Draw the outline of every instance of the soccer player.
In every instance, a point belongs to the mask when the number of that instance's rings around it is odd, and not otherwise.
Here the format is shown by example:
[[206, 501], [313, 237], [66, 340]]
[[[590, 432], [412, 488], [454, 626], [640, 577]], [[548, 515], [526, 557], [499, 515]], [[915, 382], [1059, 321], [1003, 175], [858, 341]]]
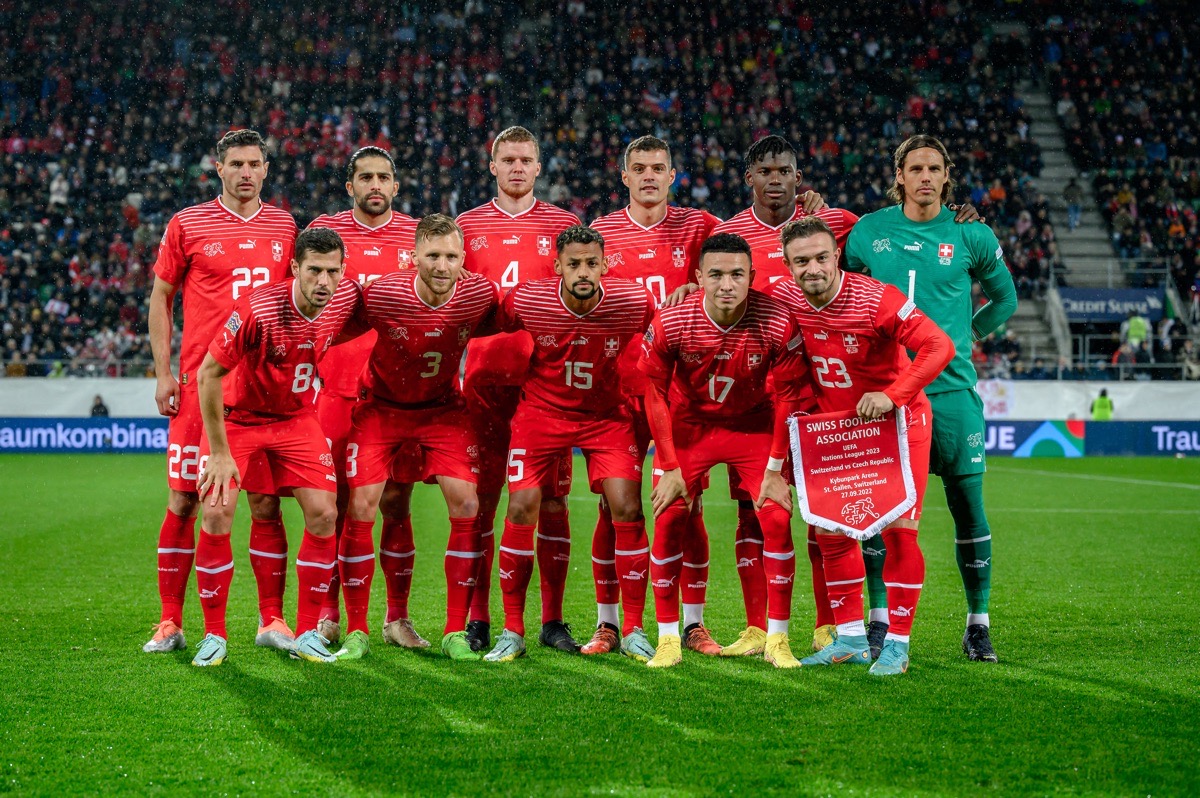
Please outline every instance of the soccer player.
[[[684, 535], [688, 526], [689, 504], [699, 491], [704, 474], [722, 462], [750, 489], [753, 500], [771, 449], [774, 413], [767, 385], [768, 373], [786, 384], [799, 379], [803, 366], [788, 307], [751, 288], [754, 277], [749, 243], [734, 234], [715, 234], [702, 244], [697, 277], [703, 290], [677, 306], [660, 308], [644, 340], [640, 367], [647, 376], [646, 411], [656, 444], [655, 470], [660, 476], [652, 494], [656, 524], [650, 569], [659, 628], [658, 647], [649, 667], [671, 667], [681, 662], [678, 598]], [[775, 502], [765, 502], [757, 511], [765, 542], [763, 554], [768, 588], [765, 658], [777, 667], [794, 668], [800, 664], [790, 651], [788, 632], [795, 563], [788, 511]]]
[[[463, 237], [458, 226], [448, 215], [430, 214], [417, 225], [412, 259], [415, 269], [385, 275], [368, 286], [363, 296], [368, 322], [379, 334], [370, 355], [364, 388], [365, 400], [356, 407], [346, 453], [346, 471], [351, 490], [348, 517], [340, 544], [339, 559], [345, 580], [348, 634], [338, 658], [359, 659], [369, 651], [367, 621], [369, 589], [351, 592], [350, 586], [369, 585], [374, 565], [372, 529], [392, 464], [415, 451], [416, 463], [403, 465], [415, 478], [439, 484], [449, 510], [450, 532], [444, 563], [447, 587], [447, 615], [441, 649], [454, 660], [481, 660], [465, 638], [465, 626], [479, 561], [483, 556], [477, 513], [478, 452], [458, 381], [458, 368], [469, 339], [484, 326], [489, 330], [500, 298], [496, 285], [484, 277], [462, 273]], [[411, 495], [412, 484], [401, 485], [405, 496]], [[393, 600], [389, 582], [389, 608]]]
[[[628, 541], [631, 549], [615, 552], [626, 624], [634, 623], [633, 631], [622, 640], [621, 650], [629, 656], [647, 662], [655, 653], [641, 627], [650, 552], [641, 505], [639, 452], [619, 380], [618, 361], [631, 339], [644, 333], [656, 306], [652, 295], [632, 281], [602, 279], [606, 271], [603, 237], [592, 229], [577, 224], [558, 234], [555, 270], [560, 277], [533, 281], [516, 287], [506, 296], [498, 316], [498, 326], [507, 331], [525, 330], [535, 341], [529, 372], [513, 422], [508, 464], [509, 504], [500, 550], [499, 565], [506, 626], [486, 660], [506, 662], [525, 655], [524, 624], [525, 599], [533, 567], [533, 537], [543, 490], [560, 468], [560, 460], [578, 446], [586, 458], [591, 491], [605, 494], [618, 539]], [[561, 616], [545, 621], [545, 609], [540, 643], [563, 650], [562, 637], [571, 638]]]
[[[168, 451], [168, 503], [158, 542], [158, 573], [162, 614], [151, 640], [142, 647], [145, 652], [164, 652], [185, 648], [182, 612], [196, 549], [195, 524], [199, 506], [196, 486], [202, 429], [196, 377], [208, 345], [229, 316], [230, 308], [254, 287], [286, 277], [298, 228], [291, 214], [262, 202], [259, 195], [269, 167], [262, 137], [253, 130], [235, 130], [224, 135], [216, 145], [217, 168], [222, 190], [218, 198], [177, 212], [168, 223], [159, 251], [149, 309], [149, 328], [157, 378], [155, 397], [159, 413], [169, 418]], [[294, 636], [282, 618], [287, 542], [268, 470], [258, 467], [243, 486], [251, 493], [251, 562], [259, 589], [260, 628], [256, 640], [257, 644], [290, 650]], [[174, 298], [181, 291], [185, 319], [178, 380], [171, 371]], [[255, 550], [271, 550], [270, 557], [255, 555]]]
[[[670, 190], [676, 176], [668, 143], [649, 134], [633, 140], [625, 150], [621, 180], [629, 191], [629, 206], [597, 220], [591, 225], [605, 240], [605, 259], [612, 277], [632, 279], [646, 287], [659, 303], [690, 280], [695, 273], [701, 246], [720, 219], [702, 210], [669, 204]], [[599, 654], [616, 650], [622, 637], [633, 631], [627, 622], [623, 627], [618, 618], [619, 583], [615, 560], [615, 550], [629, 551], [630, 541], [617, 541], [610, 514], [602, 499], [592, 546], [592, 561], [598, 608], [597, 628], [591, 641], [582, 647], [581, 654]], [[683, 600], [684, 646], [708, 655], [717, 656], [721, 650], [703, 623], [709, 560], [709, 538], [703, 522], [702, 503], [698, 495], [693, 499], [689, 527], [683, 538], [684, 553], [679, 581]], [[643, 459], [651, 438], [644, 409], [645, 377], [637, 367], [640, 349], [631, 345], [620, 360], [620, 375]]]
[[[789, 306], [802, 333], [802, 350], [809, 367], [816, 403], [822, 412], [857, 410], [858, 416], [871, 421], [902, 406], [907, 410], [909, 451], [917, 497], [915, 506], [881, 533], [889, 551], [883, 573], [893, 620], [881, 651], [869, 671], [875, 675], [898, 675], [908, 670], [909, 638], [924, 577], [924, 560], [916, 537], [926, 482], [932, 420], [929, 402], [922, 391], [954, 357], [954, 346], [944, 332], [897, 289], [862, 275], [841, 271], [834, 231], [818, 217], [807, 217], [785, 225], [781, 238], [793, 280], [777, 282], [772, 295]], [[837, 627], [837, 639], [802, 661], [803, 666], [870, 662], [871, 657], [863, 619], [862, 588], [866, 570], [858, 543], [846, 535], [817, 531], [828, 597]], [[770, 498], [790, 509], [790, 493], [780, 471], [788, 447], [787, 400], [781, 398], [770, 462], [763, 476], [760, 503]], [[782, 398], [798, 393], [777, 384]], [[915, 361], [910, 361], [905, 349], [917, 352]]]
[[[980, 340], [999, 327], [1015, 312], [1017, 299], [1012, 277], [1004, 262], [1002, 248], [987, 224], [955, 224], [956, 216], [945, 205], [954, 185], [951, 160], [945, 146], [933, 136], [917, 135], [903, 142], [894, 153], [895, 178], [888, 196], [897, 204], [863, 217], [849, 239], [846, 253], [848, 270], [862, 271], [901, 290], [950, 335], [956, 346], [956, 357], [926, 390], [934, 412], [930, 469], [942, 478], [947, 501], [955, 526], [956, 556], [966, 595], [968, 613], [962, 648], [971, 661], [998, 662], [990, 637], [989, 603], [992, 561], [991, 532], [983, 507], [982, 474], [986, 471], [982, 403], [975, 390], [976, 374], [970, 359], [972, 339]], [[988, 302], [973, 312], [972, 284], [977, 281]], [[881, 625], [872, 624], [877, 639]]]
[[[335, 662], [315, 628], [335, 565], [336, 478], [328, 445], [316, 417], [317, 364], [348, 323], [353, 331], [361, 323], [362, 291], [354, 281], [342, 281], [344, 248], [340, 237], [332, 230], [317, 227], [299, 234], [291, 267], [295, 278], [264, 286], [241, 298], [211, 344], [199, 372], [199, 400], [204, 424], [198, 492], [201, 502], [206, 501], [196, 555], [197, 583], [207, 631], [192, 664], [199, 666], [221, 665], [227, 654], [226, 609], [233, 571], [229, 537], [243, 474], [256, 467], [250, 460], [256, 454], [265, 458], [277, 489], [291, 489], [305, 516], [305, 530], [296, 561], [299, 595], [293, 656], [315, 662]], [[228, 393], [222, 382], [230, 374]]]
[[[531, 131], [515, 125], [498, 134], [492, 144], [490, 170], [496, 178], [497, 194], [493, 200], [460, 215], [457, 220], [466, 239], [465, 269], [498, 283], [503, 294], [523, 282], [555, 276], [554, 241], [562, 231], [581, 222], [575, 215], [534, 197], [534, 183], [541, 170], [540, 149]], [[473, 341], [468, 348], [463, 389], [480, 448], [479, 513], [484, 552], [466, 634], [474, 650], [484, 650], [491, 645], [489, 601], [494, 550], [493, 526], [505, 475], [511, 425], [529, 362], [533, 341], [525, 331]], [[570, 550], [570, 533], [566, 503], [555, 483], [570, 482], [570, 457], [566, 458], [560, 474], [552, 477], [540, 511], [537, 545], [544, 621], [560, 618]], [[569, 636], [559, 641], [570, 651], [579, 648]]]
[[[842, 245], [858, 217], [847, 210], [825, 207], [823, 201], [798, 202], [797, 189], [801, 179], [795, 151], [787, 140], [771, 134], [756, 141], [747, 149], [745, 179], [752, 191], [753, 205], [718, 226], [714, 232], [736, 234], [745, 239], [751, 247], [756, 289], [765, 292], [771, 284], [788, 276], [779, 237], [783, 224], [814, 214], [830, 224]], [[748, 655], [761, 653], [764, 637], [767, 592], [762, 551], [762, 533], [746, 489], [731, 481], [731, 494], [738, 502], [738, 526], [735, 539], [735, 551], [746, 610], [748, 626], [739, 639], [722, 652], [727, 655]], [[821, 610], [820, 586], [814, 578], [818, 611], [814, 646], [826, 645], [831, 638], [831, 620]], [[815, 543], [810, 529], [809, 540], [810, 560], [814, 553]]]
[[[346, 192], [353, 200], [353, 208], [330, 216], [318, 216], [308, 227], [327, 227], [339, 233], [346, 247], [346, 278], [364, 285], [385, 275], [410, 268], [417, 220], [391, 208], [398, 189], [395, 164], [387, 150], [369, 145], [351, 155], [347, 168]], [[332, 348], [321, 364], [321, 387], [317, 401], [318, 418], [330, 444], [338, 477], [338, 536], [340, 548], [349, 491], [346, 481], [346, 446], [352, 411], [359, 398], [360, 381], [377, 335], [373, 330], [360, 337]], [[388, 609], [383, 628], [384, 641], [404, 647], [424, 647], [430, 645], [417, 633], [408, 617], [407, 607], [415, 550], [408, 503], [411, 492], [391, 482], [379, 502], [384, 514], [380, 544], [382, 555], [381, 565], [388, 591]], [[347, 604], [354, 602], [364, 605], [371, 589], [371, 573], [363, 581], [348, 585], [336, 573], [317, 627], [321, 635], [335, 644], [340, 638], [338, 582], [345, 593]]]

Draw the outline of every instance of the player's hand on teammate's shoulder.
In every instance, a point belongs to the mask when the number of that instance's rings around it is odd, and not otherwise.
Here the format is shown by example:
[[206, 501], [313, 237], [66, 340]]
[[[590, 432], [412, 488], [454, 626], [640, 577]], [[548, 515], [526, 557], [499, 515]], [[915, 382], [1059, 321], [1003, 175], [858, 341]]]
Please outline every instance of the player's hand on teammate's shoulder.
[[673, 307], [681, 303], [691, 294], [699, 289], [698, 285], [694, 283], [689, 283], [676, 289], [664, 299], [660, 307]]
[[215, 507], [219, 500], [222, 505], [226, 505], [231, 497], [236, 501], [236, 494], [240, 486], [240, 475], [233, 457], [226, 453], [212, 453], [208, 458], [200, 475], [198, 486], [199, 497], [202, 502], [211, 492], [210, 506]]
[[808, 190], [798, 198], [799, 203], [806, 214], [811, 214], [829, 207], [825, 201], [822, 195], [812, 190]]
[[966, 223], [981, 222], [985, 221], [973, 204], [969, 202], [959, 205], [946, 205], [950, 210], [955, 212], [955, 223]]
[[177, 415], [179, 411], [180, 395], [180, 386], [173, 374], [169, 373], [157, 375], [157, 384], [155, 394], [155, 399], [160, 415], [171, 417]]
[[891, 399], [883, 392], [867, 392], [861, 398], [856, 408], [859, 416], [867, 420], [875, 420], [881, 417], [886, 413], [894, 409], [895, 405]]
[[682, 478], [681, 470], [677, 468], [665, 471], [652, 491], [651, 495], [653, 511], [656, 518], [678, 499], [682, 498], [690, 510], [692, 503], [692, 499], [687, 493], [686, 486]]
[[760, 488], [759, 497], [754, 506], [756, 510], [761, 509], [768, 500], [774, 501], [791, 514], [793, 508], [791, 492], [787, 483], [780, 471], [773, 471], [769, 468], [764, 471], [764, 477]]

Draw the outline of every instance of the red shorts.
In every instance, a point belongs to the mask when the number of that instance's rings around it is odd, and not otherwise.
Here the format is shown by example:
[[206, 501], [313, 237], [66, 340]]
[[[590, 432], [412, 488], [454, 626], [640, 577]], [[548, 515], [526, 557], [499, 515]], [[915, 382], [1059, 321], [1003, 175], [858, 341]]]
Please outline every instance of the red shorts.
[[480, 472], [478, 451], [465, 409], [459, 406], [406, 409], [366, 399], [355, 408], [352, 427], [346, 448], [346, 472], [349, 485], [355, 487], [385, 483], [389, 477], [407, 483], [418, 481], [434, 482], [439, 475], [476, 483]]
[[927, 405], [923, 408], [909, 408], [907, 428], [910, 465], [916, 493], [916, 502], [911, 510], [903, 515], [902, 518], [917, 521], [921, 516], [923, 501], [928, 481], [932, 435], [932, 413]]
[[[513, 419], [520, 401], [521, 387], [513, 385], [479, 384], [468, 378], [463, 388], [469, 416], [478, 446], [478, 489], [481, 494], [499, 493], [507, 481], [507, 465]], [[569, 494], [572, 477], [572, 458], [569, 451], [546, 483], [541, 485], [546, 497], [561, 497]]]
[[345, 448], [351, 427], [353, 409], [359, 400], [355, 398], [336, 395], [322, 390], [318, 395], [316, 405], [317, 417], [333, 457], [339, 482], [344, 481]]
[[[181, 492], [196, 492], [202, 454], [201, 447], [204, 431], [197, 390], [183, 390], [180, 394], [179, 414], [169, 418], [168, 435], [168, 487]], [[243, 483], [241, 487], [248, 492], [275, 495], [277, 490], [266, 460], [260, 456], [256, 456], [249, 474], [239, 466]]]
[[[265, 468], [268, 472], [265, 476], [277, 489], [304, 488], [336, 492], [336, 480], [332, 457], [315, 413], [307, 412], [295, 417], [269, 423], [249, 425], [226, 421], [226, 434], [231, 454], [242, 477], [241, 489], [254, 492], [249, 485], [256, 481], [261, 482], [265, 475], [254, 473]], [[204, 436], [200, 447], [201, 471], [210, 453], [208, 438]]]
[[641, 482], [642, 464], [631, 420], [625, 407], [601, 418], [589, 417], [574, 419], [548, 415], [545, 411], [522, 404], [513, 418], [511, 444], [508, 460], [508, 483], [510, 492], [553, 484], [561, 485], [561, 461], [570, 461], [574, 446], [581, 449], [587, 461], [589, 484], [593, 493], [602, 493], [602, 482], [610, 477]]
[[773, 435], [770, 429], [758, 432], [733, 430], [717, 426], [675, 421], [673, 428], [673, 437], [682, 476], [690, 496], [699, 495], [708, 472], [717, 464], [727, 464], [731, 486], [736, 482], [748, 500], [756, 501], [770, 453]]

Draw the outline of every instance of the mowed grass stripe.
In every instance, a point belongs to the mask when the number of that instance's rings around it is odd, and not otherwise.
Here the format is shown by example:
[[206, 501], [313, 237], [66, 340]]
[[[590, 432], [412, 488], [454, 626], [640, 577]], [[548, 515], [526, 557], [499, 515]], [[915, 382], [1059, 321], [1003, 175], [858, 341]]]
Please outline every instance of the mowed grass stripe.
[[[253, 647], [256, 595], [245, 551], [249, 521], [243, 505], [235, 531], [236, 570], [230, 608], [230, 660], [220, 668], [200, 671], [187, 665], [203, 630], [193, 582], [185, 617], [191, 650], [155, 657], [139, 651], [157, 615], [154, 548], [165, 496], [161, 458], [130, 456], [0, 456], [0, 616], [9, 632], [0, 660], [4, 725], [0, 725], [0, 790], [34, 794], [88, 793], [555, 794], [693, 795], [749, 791], [791, 795], [1184, 794], [1196, 792], [1194, 722], [1197, 712], [1196, 551], [1188, 545], [1200, 519], [1194, 492], [1150, 483], [1200, 484], [1197, 460], [1002, 461], [986, 479], [995, 543], [996, 581], [992, 620], [1003, 664], [990, 668], [966, 663], [959, 650], [964, 610], [940, 481], [931, 480], [921, 537], [928, 567], [909, 675], [882, 684], [856, 669], [777, 673], [761, 660], [713, 660], [687, 656], [679, 668], [660, 674], [616, 655], [594, 661], [551, 653], [532, 643], [529, 658], [505, 668], [452, 664], [432, 653], [389, 650], [378, 637], [384, 584], [377, 578], [372, 609], [373, 654], [368, 660], [320, 668]], [[443, 620], [442, 556], [448, 524], [437, 490], [418, 485], [413, 507], [418, 550], [411, 612], [419, 630], [434, 640]], [[721, 474], [715, 474], [705, 503], [713, 546], [708, 622], [723, 643], [732, 640], [744, 623], [732, 549], [735, 514]], [[586, 637], [595, 619], [589, 555], [595, 500], [577, 488], [572, 505], [574, 552], [565, 612], [579, 636]], [[806, 649], [812, 614], [807, 562], [800, 556], [792, 639], [797, 652]], [[289, 501], [287, 519], [294, 557], [302, 521]], [[526, 621], [536, 630], [536, 587]], [[284, 606], [294, 614], [294, 577]], [[1130, 483], [1073, 478], [1080, 476], [1118, 477]]]

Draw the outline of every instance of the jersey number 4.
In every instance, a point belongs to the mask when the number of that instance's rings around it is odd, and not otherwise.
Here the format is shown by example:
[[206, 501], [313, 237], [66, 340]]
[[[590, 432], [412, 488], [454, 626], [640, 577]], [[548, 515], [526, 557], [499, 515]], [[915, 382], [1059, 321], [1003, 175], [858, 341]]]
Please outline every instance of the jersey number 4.
[[[843, 389], [851, 387], [852, 381], [843, 361], [837, 358], [827, 358], [815, 356], [811, 358], [815, 368], [815, 373], [818, 383], [826, 387]], [[834, 373], [831, 381], [830, 377], [830, 371]]]

